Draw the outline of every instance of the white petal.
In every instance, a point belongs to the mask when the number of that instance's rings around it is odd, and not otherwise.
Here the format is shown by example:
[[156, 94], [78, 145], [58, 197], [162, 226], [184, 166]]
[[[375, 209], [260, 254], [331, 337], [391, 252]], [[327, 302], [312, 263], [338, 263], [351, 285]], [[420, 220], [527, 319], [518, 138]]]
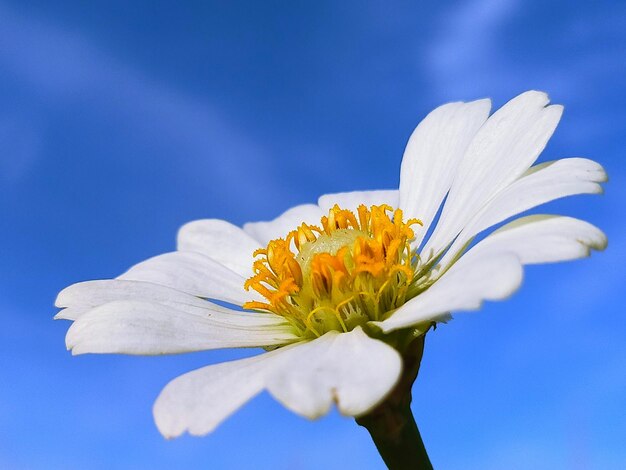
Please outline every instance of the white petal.
[[75, 320], [92, 309], [106, 303], [126, 300], [149, 301], [171, 306], [185, 310], [191, 313], [198, 312], [202, 315], [207, 314], [201, 309], [210, 309], [215, 320], [218, 314], [223, 316], [219, 320], [227, 322], [231, 319], [241, 317], [249, 318], [251, 322], [258, 321], [262, 324], [276, 318], [275, 314], [259, 312], [248, 312], [235, 310], [217, 305], [206, 300], [168, 287], [148, 282], [112, 279], [106, 280], [87, 281], [71, 285], [59, 293], [55, 305], [65, 309], [56, 314], [55, 319], [62, 319]]
[[177, 246], [178, 251], [188, 251], [200, 253], [220, 263], [246, 278], [252, 276], [253, 251], [261, 247], [260, 243], [247, 234], [241, 228], [223, 220], [215, 219], [207, 219], [203, 220], [197, 220], [186, 224], [178, 231]]
[[239, 305], [251, 300], [258, 300], [258, 295], [251, 291], [247, 293], [244, 289], [245, 278], [215, 261], [201, 254], [189, 252], [171, 252], [151, 258], [132, 267], [117, 279], [151, 282], [173, 288], [196, 296], [224, 301]]
[[474, 310], [480, 308], [484, 300], [499, 300], [510, 296], [521, 284], [523, 272], [519, 259], [512, 253], [499, 253], [495, 255], [474, 256], [470, 251], [464, 256], [427, 290], [405, 304], [392, 314], [390, 318], [376, 324], [386, 333], [397, 329], [420, 325], [425, 322], [434, 321], [443, 314], [457, 310]]
[[334, 401], [342, 414], [356, 416], [366, 413], [380, 402], [396, 383], [401, 373], [402, 361], [397, 351], [380, 341], [368, 337], [360, 327], [346, 334], [327, 334], [315, 341], [294, 348], [282, 357], [283, 364], [268, 375], [267, 385], [271, 394], [286, 407], [297, 413], [310, 418], [316, 418], [327, 413]]
[[286, 211], [274, 220], [266, 222], [249, 222], [244, 225], [244, 231], [258, 241], [261, 245], [265, 246], [271, 240], [279, 238], [283, 238], [291, 231], [295, 229], [304, 222], [310, 224], [319, 225], [320, 219], [324, 214], [318, 206], [314, 204], [304, 204], [292, 208]]
[[395, 208], [399, 208], [399, 194], [398, 190], [376, 190], [372, 191], [359, 191], [325, 194], [318, 199], [318, 205], [325, 215], [336, 203], [342, 208], [354, 211], [362, 204], [368, 207], [375, 205], [381, 205], [386, 204]]
[[509, 102], [488, 119], [478, 132], [470, 144], [456, 174], [437, 227], [421, 252], [427, 258], [438, 254], [447, 246], [474, 215], [496, 194], [521, 176], [536, 159], [547, 143], [555, 128], [562, 114], [562, 107], [557, 105], [545, 107], [549, 101], [546, 94], [532, 91], [518, 96]]
[[419, 245], [451, 185], [458, 166], [470, 142], [489, 115], [491, 104], [489, 99], [466, 103], [460, 102], [446, 104], [435, 109], [419, 124], [412, 134], [407, 144], [402, 161], [400, 176], [400, 206], [407, 218], [419, 218], [424, 224], [424, 228], [417, 233], [415, 244]]
[[154, 406], [155, 421], [161, 433], [167, 437], [175, 437], [187, 431], [195, 435], [202, 435], [210, 432], [226, 418], [250, 399], [266, 388], [280, 401], [295, 412], [311, 418], [320, 417], [335, 402], [342, 413], [353, 416], [365, 413], [382, 401], [398, 380], [402, 365], [401, 358], [397, 352], [382, 342], [369, 338], [358, 328], [349, 333], [332, 332], [308, 343], [300, 343], [251, 358], [205, 367], [184, 375], [170, 382], [161, 393]]
[[75, 320], [96, 307], [110, 302], [123, 301], [149, 301], [169, 306], [206, 317], [209, 309], [212, 319], [228, 323], [240, 321], [241, 317], [248, 324], [261, 326], [271, 324], [279, 324], [283, 321], [278, 317], [271, 313], [239, 311], [217, 305], [201, 298], [164, 286], [147, 282], [112, 279], [108, 280], [99, 280], [76, 283], [66, 288], [58, 294], [55, 305], [63, 309], [54, 318], [61, 319]]
[[569, 158], [544, 163], [533, 167], [523, 176], [502, 191], [491, 201], [472, 219], [455, 240], [450, 249], [441, 261], [441, 265], [445, 266], [451, 262], [458, 253], [474, 236], [487, 228], [519, 213], [550, 201], [567, 196], [586, 193], [593, 194], [602, 193], [602, 188], [599, 183], [606, 181], [607, 177], [601, 165], [591, 160], [580, 158]]
[[280, 345], [293, 342], [299, 338], [291, 333], [291, 328], [277, 316], [264, 324], [251, 316], [246, 317], [233, 312], [231, 319], [219, 308], [213, 308], [209, 303], [203, 308], [182, 304], [174, 306], [145, 301], [116, 301], [99, 306], [84, 314], [73, 323], [66, 334], [66, 346], [73, 354], [94, 353], [117, 353], [151, 355], [170, 354], [221, 348], [271, 346]]
[[204, 305], [207, 301], [183, 292], [164, 286], [147, 282], [110, 279], [111, 280], [98, 280], [82, 282], [71, 285], [64, 289], [59, 293], [55, 302], [56, 306], [63, 309], [56, 315], [55, 319], [75, 320], [88, 311], [98, 306], [109, 302], [123, 300], [150, 300], [160, 303], [174, 302], [200, 306]]
[[162, 391], [154, 404], [153, 411], [155, 422], [161, 434], [167, 438], [177, 437], [186, 431], [193, 435], [200, 436], [211, 432], [223, 421], [248, 401], [261, 392], [265, 385], [265, 368], [274, 366], [271, 359], [276, 354], [287, 350], [288, 346], [276, 351], [245, 359], [208, 366], [185, 374], [171, 381]]
[[514, 252], [523, 264], [547, 263], [570, 260], [589, 256], [591, 249], [602, 250], [607, 247], [607, 239], [603, 232], [588, 222], [569, 217], [545, 215], [533, 215], [517, 219], [504, 226], [480, 242], [471, 250], [475, 255], [492, 254], [502, 252]]
[[582, 158], [566, 158], [533, 166], [526, 174], [499, 193], [485, 208], [481, 213], [480, 219], [476, 222], [475, 230], [481, 231], [519, 213], [550, 201], [564, 197], [579, 194], [600, 194], [604, 191], [600, 183], [607, 181], [606, 173], [600, 164], [591, 160]]

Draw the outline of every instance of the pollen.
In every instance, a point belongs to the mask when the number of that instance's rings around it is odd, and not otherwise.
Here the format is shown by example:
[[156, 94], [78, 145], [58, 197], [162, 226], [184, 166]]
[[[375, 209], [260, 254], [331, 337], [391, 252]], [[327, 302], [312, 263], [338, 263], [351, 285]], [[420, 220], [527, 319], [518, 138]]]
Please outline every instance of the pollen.
[[252, 301], [244, 304], [244, 308], [272, 312], [285, 318], [301, 336], [316, 337], [332, 330], [347, 332], [370, 321], [382, 320], [416, 294], [416, 272], [419, 256], [410, 246], [414, 236], [413, 225], [423, 225], [419, 219], [403, 220], [403, 211], [384, 205], [367, 207], [361, 204], [355, 213], [335, 205], [321, 218], [319, 226], [303, 223], [285, 237], [270, 241], [267, 247], [254, 252], [253, 276], [245, 282], [245, 290], [253, 289], [264, 297], [265, 301]]

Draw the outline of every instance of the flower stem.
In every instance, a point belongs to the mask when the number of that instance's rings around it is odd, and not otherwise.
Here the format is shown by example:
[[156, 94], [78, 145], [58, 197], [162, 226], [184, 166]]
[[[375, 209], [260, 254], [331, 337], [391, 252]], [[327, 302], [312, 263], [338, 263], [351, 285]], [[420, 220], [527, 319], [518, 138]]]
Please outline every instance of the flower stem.
[[419, 371], [424, 345], [425, 335], [421, 335], [409, 344], [402, 355], [404, 364], [401, 378], [387, 398], [379, 405], [366, 415], [356, 418], [356, 422], [368, 430], [382, 458], [390, 470], [433, 470], [410, 407], [412, 398], [411, 389]]

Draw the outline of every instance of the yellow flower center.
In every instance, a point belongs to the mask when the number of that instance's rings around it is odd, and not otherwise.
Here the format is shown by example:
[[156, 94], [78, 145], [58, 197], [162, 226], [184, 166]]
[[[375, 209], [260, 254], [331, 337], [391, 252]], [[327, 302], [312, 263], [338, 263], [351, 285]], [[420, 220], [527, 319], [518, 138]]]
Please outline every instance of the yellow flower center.
[[301, 336], [319, 336], [331, 330], [349, 331], [372, 320], [381, 320], [417, 294], [416, 279], [417, 255], [409, 244], [415, 236], [411, 226], [422, 222], [416, 219], [402, 221], [402, 211], [386, 205], [367, 207], [361, 204], [355, 213], [335, 205], [321, 220], [321, 227], [304, 223], [285, 237], [270, 241], [267, 248], [256, 250], [253, 266], [254, 275], [246, 281], [245, 288], [255, 290], [265, 298], [266, 302], [250, 301], [243, 308], [269, 311], [288, 319]]

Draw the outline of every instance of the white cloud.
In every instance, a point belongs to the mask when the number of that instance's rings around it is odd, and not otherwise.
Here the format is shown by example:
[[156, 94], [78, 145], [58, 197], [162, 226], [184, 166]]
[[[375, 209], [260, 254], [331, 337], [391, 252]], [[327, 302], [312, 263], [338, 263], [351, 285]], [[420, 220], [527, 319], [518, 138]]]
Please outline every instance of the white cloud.
[[[623, 17], [624, 8], [618, 6], [602, 9], [582, 8], [559, 16], [549, 21], [530, 18], [522, 15], [528, 10], [522, 0], [464, 0], [443, 11], [436, 25], [435, 33], [426, 41], [420, 55], [420, 66], [425, 72], [433, 93], [438, 101], [465, 100], [488, 96], [501, 103], [528, 89], [538, 89], [546, 91], [556, 100], [576, 109], [578, 113], [568, 117], [574, 123], [559, 133], [565, 133], [572, 144], [579, 144], [622, 133], [624, 129], [623, 109], [605, 105], [598, 108], [598, 103], [611, 98], [610, 92], [622, 86], [618, 79], [624, 73], [624, 62], [621, 58], [621, 30], [617, 18]], [[540, 50], [533, 46], [539, 38], [544, 38]], [[543, 7], [543, 15], [549, 10], [549, 6], [535, 4], [535, 8]]]
[[494, 86], [503, 81], [501, 76], [492, 76], [494, 69], [494, 63], [499, 61], [497, 46], [499, 34], [516, 12], [520, 0], [471, 0], [454, 6], [454, 8], [444, 12], [439, 30], [428, 44], [424, 59], [435, 91], [442, 99], [470, 98], [478, 91], [483, 89], [486, 82]]
[[[203, 99], [187, 94], [112, 56], [97, 47], [87, 37], [42, 20], [22, 15], [0, 4], [0, 69], [21, 81], [34, 101], [57, 107], [88, 107], [90, 113], [99, 113], [129, 132], [134, 138], [175, 150], [176, 165], [188, 172], [205, 174], [210, 184], [219, 186], [234, 181], [239, 185], [251, 185], [258, 177], [271, 182], [271, 165], [259, 165], [250, 172], [242, 171], [247, 162], [270, 159], [269, 152], [244, 130], [230, 122], [217, 107]], [[21, 175], [35, 162], [38, 135], [28, 145], [22, 137], [26, 138], [29, 128], [17, 128], [20, 145], [16, 144], [1, 156], [3, 168], [9, 168], [8, 174]], [[23, 163], [19, 168], [14, 162], [20, 157]], [[5, 124], [5, 132], [12, 132], [9, 124]], [[7, 117], [7, 123], [14, 118]]]

